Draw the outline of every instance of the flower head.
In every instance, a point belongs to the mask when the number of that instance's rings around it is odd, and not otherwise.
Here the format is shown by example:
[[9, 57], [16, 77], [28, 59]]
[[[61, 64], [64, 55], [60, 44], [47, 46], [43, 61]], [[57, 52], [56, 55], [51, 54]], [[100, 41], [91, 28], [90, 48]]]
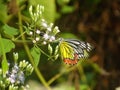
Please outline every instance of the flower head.
[[49, 39], [50, 43], [51, 42], [55, 40], [55, 36], [51, 36]]
[[44, 34], [43, 37], [46, 41], [49, 37], [49, 35], [48, 34]]
[[[29, 39], [31, 39], [33, 43], [34, 44], [38, 44], [36, 43], [41, 44], [43, 44], [44, 45], [55, 41], [56, 37], [56, 35], [59, 31], [60, 33], [60, 31], [56, 25], [55, 27], [53, 23], [48, 23], [42, 16], [43, 10], [44, 12], [44, 7], [40, 5], [37, 5], [34, 11], [32, 6], [30, 6], [29, 11], [30, 14], [33, 21], [34, 21], [34, 25], [32, 22], [31, 26], [30, 24], [27, 30], [31, 30], [29, 32], [29, 37], [30, 35]], [[41, 25], [38, 25], [39, 24]]]

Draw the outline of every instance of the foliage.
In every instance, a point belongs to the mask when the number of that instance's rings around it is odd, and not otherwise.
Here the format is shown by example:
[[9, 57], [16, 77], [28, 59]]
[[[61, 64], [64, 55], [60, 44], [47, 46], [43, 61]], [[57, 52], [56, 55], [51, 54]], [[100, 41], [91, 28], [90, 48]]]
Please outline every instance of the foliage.
[[0, 85], [0, 89], [3, 90], [7, 89], [10, 90], [19, 90], [17, 89], [22, 90], [24, 90], [28, 87], [24, 85], [25, 81], [25, 78], [30, 75], [33, 71], [33, 69], [32, 65], [27, 62], [24, 60], [19, 62], [19, 63], [17, 62], [18, 58], [18, 53], [14, 53], [13, 56], [14, 54], [14, 58], [15, 62], [11, 64], [9, 63], [9, 68], [6, 69], [6, 72], [5, 70], [6, 66], [8, 66], [7, 64], [8, 64], [6, 60], [6, 63], [4, 59], [2, 62], [3, 62], [2, 65], [4, 67], [0, 68], [0, 80], [1, 78]]
[[[102, 61], [104, 57], [108, 59], [110, 56], [108, 52], [104, 54], [102, 49], [106, 43], [103, 42], [107, 40], [107, 44], [110, 45], [109, 48], [103, 48], [106, 50], [113, 52], [113, 57], [116, 49], [112, 50], [115, 46], [109, 37], [112, 35], [113, 38], [114, 36], [111, 32], [110, 36], [106, 28], [111, 28], [112, 23], [108, 22], [111, 20], [109, 14], [112, 15], [108, 9], [109, 6], [112, 1], [110, 1], [109, 5], [103, 3], [108, 3], [108, 1], [106, 0], [104, 2], [101, 0], [84, 0], [86, 1], [78, 0], [28, 0], [30, 1], [22, 0], [7, 0], [3, 1], [0, 1], [0, 60], [0, 89], [13, 90], [25, 89], [28, 87], [25, 84], [26, 78], [33, 72], [33, 66], [35, 71], [30, 79], [34, 79], [36, 81], [39, 79], [43, 86], [49, 90], [53, 89], [54, 90], [59, 90], [68, 89], [68, 85], [70, 90], [92, 90], [96, 89], [97, 85], [103, 81], [97, 82], [100, 78], [100, 74], [106, 77], [110, 75], [105, 70], [100, 68], [98, 65], [100, 63], [101, 66], [104, 66]], [[61, 60], [60, 55], [63, 55], [62, 61], [67, 62], [71, 59], [71, 62], [79, 58], [73, 54], [76, 50], [78, 55], [81, 56], [82, 54], [88, 56], [88, 53], [84, 51], [89, 47], [86, 42], [83, 46], [79, 46], [76, 45], [81, 45], [79, 41], [73, 43], [79, 43], [77, 44], [71, 44], [70, 39], [67, 44], [63, 44], [63, 41], [68, 41], [63, 38], [73, 38], [93, 42], [93, 46], [97, 47], [95, 55], [93, 55], [88, 61], [88, 58], [84, 59], [83, 58], [79, 60], [78, 64], [72, 66], [70, 65], [61, 64]], [[116, 0], [112, 6], [115, 10], [114, 14], [119, 17], [119, 13], [117, 7], [117, 0]], [[120, 24], [116, 24], [116, 31], [115, 35], [119, 36], [117, 29]], [[19, 52], [19, 59], [17, 53], [14, 52]], [[71, 51], [70, 50], [74, 50], [69, 53], [66, 51]], [[103, 8], [99, 7], [103, 5]], [[12, 78], [12, 74], [16, 74], [13, 76]], [[33, 90], [31, 84], [30, 87]], [[78, 48], [81, 50], [77, 51]], [[27, 60], [31, 63], [30, 65]], [[92, 63], [97, 62], [98, 64]], [[65, 48], [71, 46], [70, 48]], [[70, 49], [74, 47], [75, 49]], [[61, 50], [63, 52], [60, 54]], [[104, 37], [108, 36], [108, 38]], [[18, 89], [18, 85], [20, 88]], [[101, 9], [104, 8], [105, 10]], [[53, 88], [51, 86], [52, 84]]]

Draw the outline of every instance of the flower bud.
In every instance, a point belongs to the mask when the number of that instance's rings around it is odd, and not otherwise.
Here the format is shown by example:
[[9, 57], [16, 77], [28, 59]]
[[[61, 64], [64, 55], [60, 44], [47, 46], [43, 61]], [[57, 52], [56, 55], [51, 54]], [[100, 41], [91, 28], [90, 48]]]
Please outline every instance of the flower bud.
[[33, 9], [32, 4], [29, 8], [29, 12], [31, 16], [32, 18], [33, 16], [33, 12], [32, 11]]
[[10, 82], [9, 78], [6, 78], [5, 80], [5, 84], [8, 85], [10, 84]]
[[57, 26], [55, 28], [54, 26], [53, 33], [55, 35], [60, 32], [60, 31]]
[[55, 49], [54, 55], [56, 55], [58, 52], [59, 48], [58, 44]]
[[53, 52], [53, 49], [51, 45], [49, 43], [48, 46], [48, 50], [50, 54], [51, 56]]
[[24, 60], [19, 63], [19, 67], [22, 69], [26, 68], [26, 67], [28, 64], [28, 62]]
[[26, 71], [26, 75], [30, 75], [33, 71], [34, 70], [31, 64], [29, 64], [28, 66], [27, 64]]
[[55, 60], [58, 59], [59, 55], [58, 53], [56, 56], [55, 54]]
[[13, 52], [13, 54], [15, 62], [17, 62], [18, 58], [18, 53]]
[[0, 69], [0, 77], [2, 74], [2, 69]]

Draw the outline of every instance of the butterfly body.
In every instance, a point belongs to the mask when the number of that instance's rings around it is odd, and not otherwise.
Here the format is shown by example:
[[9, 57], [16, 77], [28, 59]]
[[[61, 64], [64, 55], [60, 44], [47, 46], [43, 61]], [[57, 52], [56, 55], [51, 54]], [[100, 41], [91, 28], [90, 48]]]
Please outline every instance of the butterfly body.
[[89, 43], [82, 41], [74, 39], [66, 39], [64, 40], [65, 39], [61, 40], [59, 47], [60, 45], [60, 52], [62, 60], [67, 64], [73, 65], [74, 64], [78, 63], [78, 61], [82, 58], [87, 58], [89, 55], [88, 51], [89, 53], [92, 49], [92, 47]]

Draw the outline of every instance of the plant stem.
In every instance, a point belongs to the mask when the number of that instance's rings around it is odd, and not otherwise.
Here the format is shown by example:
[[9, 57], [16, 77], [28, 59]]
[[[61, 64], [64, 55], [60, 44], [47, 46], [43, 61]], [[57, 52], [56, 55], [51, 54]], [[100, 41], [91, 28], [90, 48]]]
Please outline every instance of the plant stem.
[[[49, 90], [51, 90], [48, 84], [45, 80], [42, 74], [39, 69], [38, 69], [34, 63], [33, 57], [32, 57], [28, 46], [26, 42], [24, 42], [25, 40], [25, 36], [23, 34], [22, 36], [21, 39], [22, 37], [24, 47], [26, 52], [28, 56], [30, 61], [34, 67], [36, 73], [38, 77], [44, 86]], [[22, 35], [23, 32], [23, 30], [22, 25], [23, 27], [22, 22], [21, 13], [19, 9], [18, 13], [19, 25], [20, 32]]]
[[15, 41], [25, 34], [26, 32], [24, 30], [24, 32], [20, 34], [17, 38], [14, 39]]
[[35, 46], [40, 49], [41, 52], [49, 58], [51, 56], [46, 53], [40, 48], [36, 45]]
[[49, 86], [51, 84], [57, 79], [64, 74], [74, 70], [75, 68], [76, 70], [76, 66], [72, 66], [74, 67], [66, 68], [66, 70], [57, 74], [48, 81]]
[[81, 80], [85, 83], [87, 83], [87, 81], [86, 77], [84, 73], [83, 67], [82, 67], [81, 63], [80, 63], [77, 68], [78, 68], [78, 70], [81, 76]]

